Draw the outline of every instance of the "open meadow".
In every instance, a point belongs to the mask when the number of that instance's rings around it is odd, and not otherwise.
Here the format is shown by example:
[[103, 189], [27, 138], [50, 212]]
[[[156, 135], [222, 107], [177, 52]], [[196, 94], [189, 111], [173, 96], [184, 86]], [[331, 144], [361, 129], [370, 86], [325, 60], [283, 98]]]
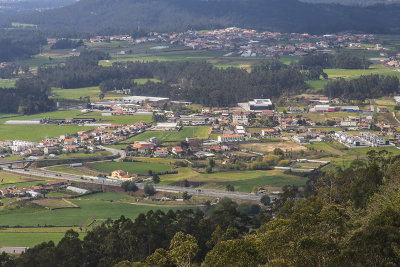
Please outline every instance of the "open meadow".
[[173, 166], [169, 164], [154, 163], [142, 162], [104, 162], [100, 163], [91, 163], [87, 165], [94, 170], [105, 173], [110, 173], [116, 170], [122, 170], [131, 174], [147, 175], [150, 169], [153, 173], [157, 173], [170, 172]]
[[182, 207], [177, 208], [148, 206], [144, 205], [138, 205], [113, 201], [77, 199], [75, 200], [71, 200], [72, 203], [78, 206], [78, 208], [68, 208], [48, 210], [46, 209], [27, 209], [22, 212], [6, 213], [5, 214], [0, 211], [0, 218], [1, 216], [0, 226], [4, 226], [7, 225], [11, 227], [19, 226], [28, 227], [51, 226], [85, 226], [96, 220], [104, 221], [108, 218], [116, 219], [123, 215], [126, 217], [134, 219], [141, 213], [146, 213], [151, 210], [155, 210], [159, 209], [163, 211], [182, 209]]
[[192, 170], [189, 168], [178, 168], [178, 174], [169, 174], [160, 176], [162, 185], [175, 184], [180, 182], [185, 179], [191, 182], [201, 183], [203, 188], [208, 188], [225, 190], [228, 184], [235, 186], [235, 191], [246, 192], [251, 192], [256, 187], [269, 187], [279, 191], [284, 185], [304, 185], [309, 178], [300, 177], [295, 175], [286, 174], [281, 170], [270, 170], [240, 171], [233, 171], [219, 172], [208, 174], [201, 174]]

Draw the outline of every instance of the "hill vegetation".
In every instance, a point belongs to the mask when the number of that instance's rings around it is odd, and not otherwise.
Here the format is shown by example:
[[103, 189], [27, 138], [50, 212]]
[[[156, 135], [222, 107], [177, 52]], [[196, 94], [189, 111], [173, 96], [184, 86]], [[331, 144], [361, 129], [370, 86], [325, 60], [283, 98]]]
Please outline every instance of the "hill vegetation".
[[318, 33], [337, 32], [350, 30], [374, 33], [384, 33], [399, 32], [399, 15], [400, 5], [380, 5], [364, 7], [356, 7], [326, 4], [312, 4], [300, 2], [296, 0], [213, 0], [207, 1], [193, 0], [83, 0], [72, 5], [61, 8], [26, 15], [15, 18], [19, 21], [38, 25], [43, 29], [55, 32], [65, 31], [74, 32], [95, 32], [110, 33], [118, 31], [126, 33], [139, 30], [174, 31], [180, 31], [195, 28], [199, 29], [235, 26], [266, 30], [286, 32], [303, 32]]
[[82, 241], [76, 232], [69, 230], [57, 245], [50, 241], [38, 245], [14, 260], [4, 253], [0, 259], [4, 266], [42, 266], [44, 257], [48, 266], [196, 266], [270, 266], [398, 266], [400, 262], [399, 252], [400, 242], [400, 199], [398, 191], [400, 187], [400, 179], [399, 175], [400, 159], [385, 151], [371, 150], [368, 154], [368, 159], [363, 161], [355, 161], [347, 168], [339, 168], [326, 173], [315, 173], [303, 191], [294, 186], [286, 187], [280, 198], [273, 202], [264, 197], [262, 205], [248, 203], [238, 204], [226, 198], [222, 199], [215, 205], [207, 205], [201, 210], [187, 210], [172, 212], [152, 211], [140, 215], [133, 221], [124, 217], [114, 221], [109, 220], [89, 231]]

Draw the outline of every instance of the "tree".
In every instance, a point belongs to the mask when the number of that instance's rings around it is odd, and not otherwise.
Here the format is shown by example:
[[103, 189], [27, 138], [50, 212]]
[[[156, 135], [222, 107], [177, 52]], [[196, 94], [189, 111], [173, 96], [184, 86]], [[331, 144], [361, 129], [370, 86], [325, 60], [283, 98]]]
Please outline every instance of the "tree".
[[191, 266], [191, 261], [196, 254], [198, 253], [199, 249], [196, 238], [189, 234], [185, 234], [182, 232], [177, 232], [171, 241], [168, 254], [173, 262], [179, 267], [187, 267]]
[[158, 174], [153, 174], [153, 181], [156, 185], [157, 184], [160, 182], [160, 178]]
[[125, 191], [126, 192], [130, 191], [133, 192], [137, 191], [138, 189], [138, 188], [135, 182], [131, 181], [124, 181], [121, 185], [121, 186]]
[[269, 205], [271, 202], [271, 200], [269, 196], [267, 195], [263, 195], [260, 200], [261, 203], [265, 206]]
[[205, 172], [208, 173], [212, 173], [212, 169], [213, 171], [212, 167], [208, 166], [207, 168], [206, 166]]
[[182, 195], [182, 198], [185, 200], [189, 200], [192, 196], [189, 194], [187, 194], [189, 193], [185, 191]]
[[235, 190], [234, 186], [233, 186], [229, 184], [227, 185], [226, 186], [226, 190], [229, 191], [233, 192]]
[[155, 194], [156, 192], [154, 186], [150, 184], [146, 184], [144, 187], [144, 191], [146, 194], [151, 196]]

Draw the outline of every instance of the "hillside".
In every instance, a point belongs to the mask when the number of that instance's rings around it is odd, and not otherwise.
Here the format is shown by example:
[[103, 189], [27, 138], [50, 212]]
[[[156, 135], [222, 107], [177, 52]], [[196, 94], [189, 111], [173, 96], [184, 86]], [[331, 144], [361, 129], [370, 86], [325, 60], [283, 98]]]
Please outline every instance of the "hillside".
[[222, 26], [236, 26], [267, 30], [289, 32], [304, 32], [321, 33], [351, 30], [376, 33], [377, 32], [384, 33], [399, 32], [400, 10], [400, 5], [380, 5], [365, 7], [353, 7], [337, 5], [304, 3], [296, 0], [212, 0], [208, 1], [196, 0], [82, 0], [70, 6], [18, 17], [18, 21], [36, 24], [46, 30], [64, 30], [84, 32], [102, 31], [106, 29], [135, 30], [139, 28], [146, 30], [168, 31], [173, 30], [183, 30], [193, 28], [214, 28]]
[[365, 6], [377, 4], [387, 4], [400, 3], [400, 1], [398, 0], [301, 0], [302, 2], [311, 3], [325, 3], [330, 4], [335, 3], [345, 5], [350, 5]]

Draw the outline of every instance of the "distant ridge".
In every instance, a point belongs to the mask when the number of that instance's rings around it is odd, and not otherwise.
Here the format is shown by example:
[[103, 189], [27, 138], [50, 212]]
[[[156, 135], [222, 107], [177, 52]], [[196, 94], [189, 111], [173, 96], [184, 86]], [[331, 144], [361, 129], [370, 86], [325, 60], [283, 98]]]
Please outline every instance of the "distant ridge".
[[161, 31], [179, 31], [193, 28], [197, 29], [214, 28], [229, 26], [235, 26], [274, 31], [289, 32], [327, 33], [345, 31], [356, 31], [374, 33], [400, 33], [400, 5], [380, 5], [364, 7], [357, 7], [328, 4], [312, 4], [300, 2], [296, 0], [158, 0], [82, 0], [69, 6], [42, 12], [38, 12], [27, 15], [21, 16], [18, 21], [40, 25], [41, 29], [56, 31], [62, 30], [82, 32], [104, 31], [106, 29], [118, 30], [122, 31], [139, 29]]

